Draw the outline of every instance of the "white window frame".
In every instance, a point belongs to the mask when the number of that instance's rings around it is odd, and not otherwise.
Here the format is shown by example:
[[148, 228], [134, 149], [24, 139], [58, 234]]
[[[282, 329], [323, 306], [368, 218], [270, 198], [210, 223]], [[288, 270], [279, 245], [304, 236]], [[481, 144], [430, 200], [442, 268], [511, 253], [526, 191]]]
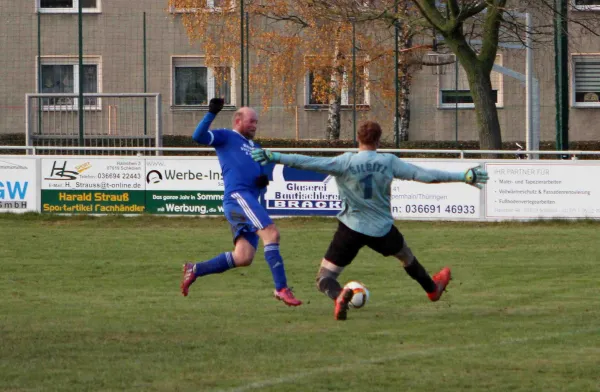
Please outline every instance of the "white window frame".
[[[73, 0], [73, 7], [57, 8], [45, 8], [41, 7], [41, 0], [36, 0], [36, 11], [40, 13], [58, 14], [73, 13], [78, 13], [79, 0]], [[82, 8], [82, 13], [101, 13], [101, 4], [102, 0], [96, 0], [96, 8]]]
[[571, 97], [571, 107], [578, 108], [600, 108], [600, 102], [576, 102], [576, 81], [575, 66], [578, 58], [587, 57], [597, 57], [600, 62], [600, 53], [572, 53], [571, 56], [571, 71], [570, 69], [571, 81], [570, 91]]
[[[341, 107], [346, 108], [353, 106], [353, 103], [349, 99], [352, 86], [349, 82], [349, 78], [352, 70], [348, 71], [344, 70], [341, 83], [342, 83], [341, 100]], [[311, 95], [312, 91], [310, 89], [310, 71], [307, 71], [304, 79], [304, 104], [306, 108], [325, 108], [329, 106], [329, 104], [314, 104], [310, 103]], [[367, 80], [364, 85], [363, 90], [364, 98], [364, 102], [357, 102], [356, 106], [362, 109], [370, 107], [370, 93], [368, 80], [369, 76], [369, 69], [365, 64], [364, 69], [364, 73]], [[333, 74], [331, 79], [333, 82]]]
[[[171, 56], [171, 62], [170, 81], [171, 85], [170, 92], [170, 105], [172, 109], [204, 109], [208, 107], [208, 103], [214, 96], [214, 87], [215, 85], [214, 72], [212, 68], [205, 65], [205, 56], [181, 55], [176, 56]], [[207, 105], [176, 105], [175, 88], [175, 71], [177, 67], [200, 67], [207, 68]], [[227, 65], [230, 69], [230, 104], [225, 105], [226, 108], [236, 107], [236, 79], [235, 68], [231, 65]], [[177, 61], [185, 62], [185, 64], [178, 65]]]
[[[66, 65], [74, 67], [73, 72], [73, 94], [79, 94], [79, 56], [42, 56], [40, 61], [36, 61], [36, 88], [39, 94], [40, 92], [40, 70], [38, 66], [49, 65]], [[97, 92], [102, 93], [102, 65], [101, 56], [83, 56], [83, 65], [97, 65]], [[79, 99], [74, 97], [73, 101], [74, 103], [70, 105], [43, 105], [42, 110], [47, 111], [74, 111], [79, 110]], [[102, 110], [102, 102], [101, 98], [96, 98], [96, 105], [84, 105], [84, 110], [91, 111], [98, 111]]]
[[[443, 75], [456, 72], [454, 63], [437, 66], [435, 67], [446, 67], [446, 74], [438, 73], [438, 80], [437, 105], [438, 109], [475, 109], [475, 103], [443, 103], [443, 91], [457, 91], [453, 88], [442, 88], [442, 80], [445, 76]], [[498, 74], [498, 78], [497, 99], [496, 108], [504, 108], [504, 91], [503, 74], [499, 72], [491, 71]], [[502, 54], [497, 54], [495, 64], [502, 65]], [[462, 67], [459, 63], [459, 76], [461, 73]], [[450, 55], [450, 57], [455, 57], [455, 55]], [[449, 56], [445, 55], [443, 56], [447, 57]]]
[[580, 11], [600, 11], [600, 3], [595, 5], [580, 5], [576, 4], [576, 0], [570, 0], [571, 7], [573, 10]]
[[230, 7], [224, 10], [222, 7], [214, 7], [214, 0], [205, 0], [207, 5], [203, 8], [177, 8], [173, 6], [169, 6], [169, 12], [173, 14], [184, 14], [188, 13], [209, 12], [233, 12], [235, 8], [236, 4], [236, 0], [233, 0]]

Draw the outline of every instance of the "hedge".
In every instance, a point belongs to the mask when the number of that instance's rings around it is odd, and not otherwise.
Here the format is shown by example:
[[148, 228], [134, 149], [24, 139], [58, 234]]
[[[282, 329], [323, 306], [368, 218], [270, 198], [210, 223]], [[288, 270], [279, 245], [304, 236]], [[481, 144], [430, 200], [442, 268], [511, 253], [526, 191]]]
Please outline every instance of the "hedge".
[[[354, 140], [319, 140], [315, 139], [305, 140], [262, 138], [255, 140], [265, 148], [350, 148], [354, 147]], [[432, 149], [447, 150], [451, 149], [466, 150], [479, 150], [479, 141], [408, 141], [401, 143], [400, 149]], [[164, 135], [163, 140], [163, 147], [199, 147], [189, 136]], [[569, 149], [575, 151], [600, 151], [600, 140], [596, 141], [574, 141], [569, 143]], [[0, 134], [0, 146], [25, 146], [25, 134]], [[456, 157], [451, 154], [439, 154], [403, 153], [403, 156], [412, 157]], [[547, 151], [555, 151], [555, 141], [542, 141], [540, 145], [540, 150]], [[212, 155], [212, 153], [194, 152], [169, 152], [164, 155]], [[503, 142], [503, 150], [516, 150], [515, 141]], [[23, 154], [23, 151], [0, 149], [0, 154]], [[383, 142], [380, 148], [395, 148], [395, 144], [388, 142]], [[599, 159], [599, 157], [587, 156], [581, 156], [580, 159]], [[556, 159], [556, 155], [541, 156], [547, 159]], [[504, 158], [511, 159], [516, 157], [508, 153]], [[319, 154], [315, 152], [311, 155], [332, 155], [330, 154]], [[475, 154], [467, 157], [478, 158]], [[520, 140], [521, 145], [526, 144]]]

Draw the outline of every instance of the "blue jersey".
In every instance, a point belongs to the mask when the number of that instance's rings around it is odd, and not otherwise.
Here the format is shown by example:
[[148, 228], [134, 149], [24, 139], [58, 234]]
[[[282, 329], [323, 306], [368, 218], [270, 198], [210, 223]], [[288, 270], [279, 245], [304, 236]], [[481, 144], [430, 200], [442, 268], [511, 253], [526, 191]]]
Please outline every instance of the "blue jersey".
[[233, 130], [227, 129], [220, 129], [208, 130], [216, 115], [208, 112], [203, 119], [198, 125], [192, 137], [197, 143], [214, 147], [218, 157], [222, 172], [225, 190], [225, 199], [230, 199], [234, 193], [242, 193], [249, 194], [256, 198], [259, 197], [261, 190], [255, 183], [257, 177], [262, 174], [262, 166], [251, 158], [251, 150], [259, 145], [247, 139], [239, 133]]
[[287, 166], [329, 174], [335, 176], [340, 196], [343, 202], [343, 209], [338, 215], [339, 220], [354, 231], [374, 237], [381, 237], [388, 233], [393, 223], [393, 217], [391, 213], [391, 185], [394, 178], [428, 183], [451, 182], [457, 182], [464, 181], [464, 172], [449, 172], [419, 167], [404, 161], [391, 154], [379, 153], [375, 151], [361, 151], [357, 153], [348, 153], [332, 158], [311, 157], [293, 154], [281, 154], [280, 163]]

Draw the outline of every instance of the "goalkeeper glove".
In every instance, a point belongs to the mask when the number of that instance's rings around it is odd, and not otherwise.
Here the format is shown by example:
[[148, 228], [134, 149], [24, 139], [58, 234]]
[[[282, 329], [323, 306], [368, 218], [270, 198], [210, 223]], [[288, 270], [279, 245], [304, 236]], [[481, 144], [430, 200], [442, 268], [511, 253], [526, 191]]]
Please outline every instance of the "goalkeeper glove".
[[468, 169], [465, 173], [464, 180], [467, 184], [474, 186], [482, 190], [484, 184], [486, 184], [489, 178], [488, 173], [480, 166]]
[[266, 164], [279, 161], [281, 154], [277, 152], [272, 152], [269, 150], [265, 150], [258, 148], [253, 149], [251, 154], [253, 159], [257, 162], [264, 166]]
[[212, 98], [209, 103], [209, 107], [208, 111], [213, 114], [218, 114], [222, 109], [224, 105], [224, 99], [222, 98]]

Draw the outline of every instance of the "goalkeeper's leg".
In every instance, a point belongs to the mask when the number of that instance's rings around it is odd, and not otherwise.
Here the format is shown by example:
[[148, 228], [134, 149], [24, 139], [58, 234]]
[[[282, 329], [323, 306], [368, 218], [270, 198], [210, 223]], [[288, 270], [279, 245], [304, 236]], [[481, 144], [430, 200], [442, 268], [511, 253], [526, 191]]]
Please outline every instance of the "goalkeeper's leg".
[[334, 318], [337, 320], [345, 320], [353, 294], [352, 290], [341, 286], [337, 279], [345, 267], [350, 264], [365, 243], [365, 236], [352, 230], [339, 221], [338, 228], [321, 264], [316, 280], [318, 290], [322, 292], [330, 298], [334, 300]]
[[337, 279], [345, 267], [350, 264], [364, 245], [365, 236], [349, 228], [342, 223], [338, 221], [338, 227], [322, 261], [316, 280], [318, 290], [334, 300], [338, 297], [342, 289]]
[[345, 267], [340, 267], [336, 265], [325, 259], [323, 259], [316, 278], [316, 283], [318, 290], [333, 300], [334, 300], [338, 297], [342, 290], [341, 286], [337, 279]]
[[318, 289], [334, 301], [334, 318], [337, 320], [346, 320], [350, 302], [353, 295], [352, 289], [348, 288], [342, 288], [337, 279], [344, 268], [336, 265], [326, 259], [323, 259], [316, 280]]
[[432, 277], [428, 273], [413, 254], [411, 250], [407, 245], [404, 239], [402, 239], [402, 250], [394, 255], [396, 256], [402, 263], [406, 273], [419, 283], [426, 292], [431, 301], [438, 301], [445, 290], [451, 278], [451, 272], [449, 268], [445, 267]]

